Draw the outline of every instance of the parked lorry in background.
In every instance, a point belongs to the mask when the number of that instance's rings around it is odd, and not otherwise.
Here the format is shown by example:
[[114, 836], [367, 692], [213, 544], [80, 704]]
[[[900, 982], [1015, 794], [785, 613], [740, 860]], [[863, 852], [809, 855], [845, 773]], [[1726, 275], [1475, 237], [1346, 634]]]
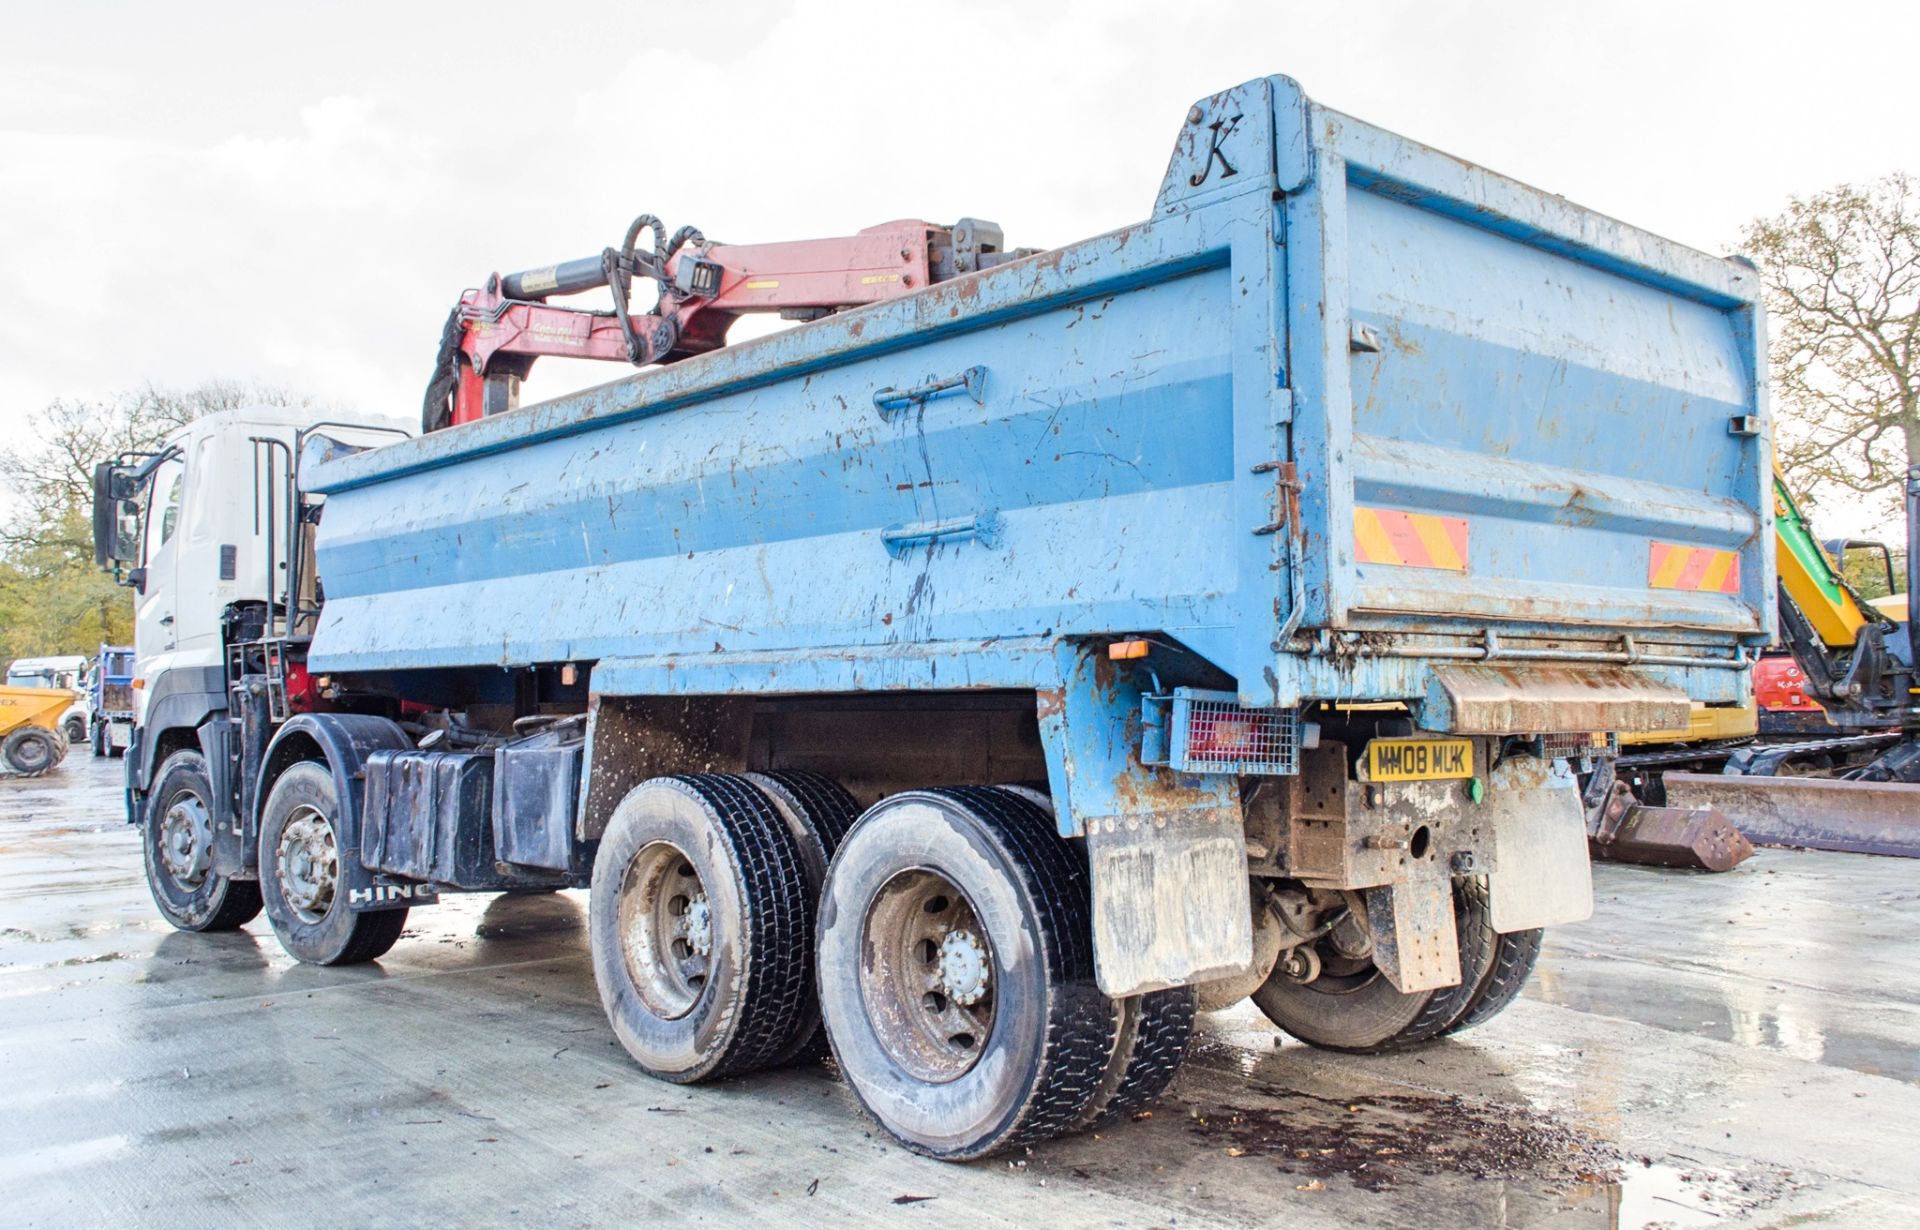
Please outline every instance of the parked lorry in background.
[[6, 682], [8, 687], [31, 688], [51, 688], [73, 693], [73, 700], [58, 714], [57, 729], [68, 742], [74, 744], [85, 742], [88, 731], [88, 708], [84, 689], [89, 663], [84, 655], [60, 655], [15, 660], [7, 667]]
[[115, 646], [102, 643], [88, 675], [88, 734], [94, 756], [122, 755], [129, 744], [135, 716], [133, 682], [135, 670], [135, 649], [131, 646]]
[[[762, 249], [712, 245], [690, 231], [569, 264], [492, 279], [450, 318], [426, 434], [377, 446], [263, 410], [201, 419], [154, 456], [105, 464], [96, 477], [98, 554], [138, 582], [141, 712], [127, 773], [156, 903], [182, 929], [234, 928], [261, 909], [299, 960], [343, 964], [386, 953], [412, 909], [445, 893], [587, 886], [592, 967], [615, 1035], [647, 1073], [677, 1083], [735, 1075], [831, 1050], [862, 1105], [911, 1150], [967, 1159], [1125, 1115], [1162, 1090], [1185, 1054], [1197, 1002], [1250, 996], [1280, 1028], [1314, 1045], [1368, 1053], [1419, 1044], [1492, 1017], [1519, 993], [1546, 927], [1587, 916], [1592, 893], [1577, 772], [1626, 732], [1684, 724], [1690, 703], [1741, 704], [1752, 658], [1773, 637], [1773, 547], [1758, 282], [1751, 269], [1692, 251], [1315, 104], [1278, 76], [1206, 97], [1188, 111], [1147, 221], [1020, 259], [982, 260], [984, 224], [893, 224], [798, 328], [728, 347], [725, 329], [752, 284], [781, 282]], [[660, 367], [527, 408], [475, 381], [495, 328], [574, 327], [545, 300], [594, 283], [616, 286], [616, 314], [585, 320]], [[627, 316], [625, 279], [658, 281], [656, 308]]]

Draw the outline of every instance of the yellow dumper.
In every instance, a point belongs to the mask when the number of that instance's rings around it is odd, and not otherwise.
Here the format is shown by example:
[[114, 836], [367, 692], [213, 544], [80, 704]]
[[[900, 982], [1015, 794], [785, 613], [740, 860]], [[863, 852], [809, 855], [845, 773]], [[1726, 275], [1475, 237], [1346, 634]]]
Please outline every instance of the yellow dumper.
[[76, 694], [68, 689], [0, 686], [0, 773], [22, 776], [38, 776], [55, 767], [66, 755], [69, 743], [59, 728], [60, 716], [75, 703]]

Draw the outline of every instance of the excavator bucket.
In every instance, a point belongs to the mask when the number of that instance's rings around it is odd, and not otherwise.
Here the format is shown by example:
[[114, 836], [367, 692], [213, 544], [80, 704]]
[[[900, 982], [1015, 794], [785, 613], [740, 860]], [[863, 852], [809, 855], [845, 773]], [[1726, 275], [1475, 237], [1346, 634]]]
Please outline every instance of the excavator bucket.
[[1920, 857], [1920, 785], [1816, 778], [1667, 773], [1664, 778], [1668, 801], [1673, 807], [1714, 808], [1733, 818], [1747, 838], [1756, 844], [1913, 857]]
[[1590, 824], [1589, 851], [1596, 859], [1718, 872], [1730, 870], [1752, 855], [1755, 847], [1715, 806], [1650, 807], [1637, 802], [1624, 784], [1615, 781], [1601, 809]]

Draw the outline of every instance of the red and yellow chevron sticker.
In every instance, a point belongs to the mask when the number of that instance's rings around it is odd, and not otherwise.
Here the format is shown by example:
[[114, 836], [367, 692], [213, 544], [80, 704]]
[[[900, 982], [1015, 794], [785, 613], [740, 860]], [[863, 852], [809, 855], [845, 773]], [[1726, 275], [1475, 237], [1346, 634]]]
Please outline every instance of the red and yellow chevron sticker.
[[1356, 506], [1354, 519], [1355, 547], [1357, 562], [1465, 572], [1467, 566], [1469, 533], [1466, 519]]
[[1740, 590], [1739, 554], [1735, 552], [1655, 542], [1650, 543], [1648, 586], [1654, 588], [1735, 594]]

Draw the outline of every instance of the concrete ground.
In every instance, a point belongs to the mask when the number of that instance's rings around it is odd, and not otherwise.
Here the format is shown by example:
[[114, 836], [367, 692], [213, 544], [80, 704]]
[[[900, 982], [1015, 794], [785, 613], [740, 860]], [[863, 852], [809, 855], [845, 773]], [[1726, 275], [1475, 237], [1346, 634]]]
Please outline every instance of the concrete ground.
[[49, 778], [0, 783], [0, 1225], [311, 1226], [730, 1224], [1016, 1226], [1558, 1227], [1920, 1225], [1920, 867], [1888, 858], [1768, 851], [1725, 877], [1599, 867], [1596, 918], [1556, 932], [1527, 997], [1489, 1026], [1410, 1055], [1368, 1059], [1320, 1053], [1281, 1039], [1249, 1006], [1207, 1018], [1192, 1061], [1150, 1117], [985, 1164], [932, 1164], [889, 1144], [823, 1067], [686, 1090], [643, 1078], [612, 1041], [595, 996], [583, 930], [584, 896], [460, 899], [415, 913], [406, 939], [380, 964], [331, 971], [294, 965], [262, 920], [224, 937], [176, 934], [160, 923], [145, 892], [136, 834], [119, 823], [118, 766], [78, 751]]

